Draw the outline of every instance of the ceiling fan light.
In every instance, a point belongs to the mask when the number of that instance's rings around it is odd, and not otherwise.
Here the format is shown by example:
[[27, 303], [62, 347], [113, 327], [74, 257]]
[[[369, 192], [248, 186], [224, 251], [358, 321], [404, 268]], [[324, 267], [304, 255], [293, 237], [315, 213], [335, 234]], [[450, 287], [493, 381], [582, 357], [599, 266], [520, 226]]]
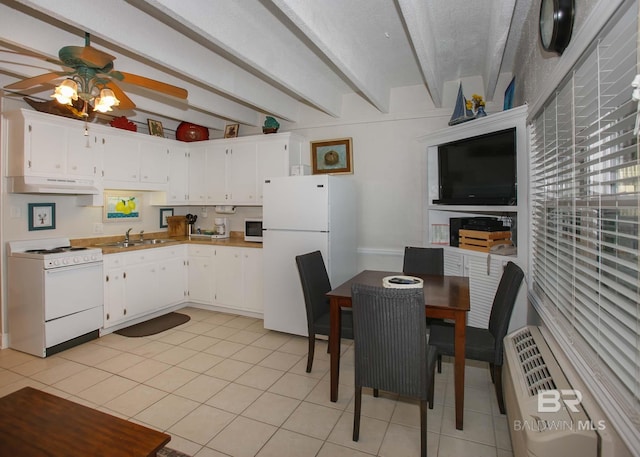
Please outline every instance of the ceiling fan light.
[[72, 100], [74, 101], [78, 99], [77, 89], [78, 89], [76, 82], [70, 79], [66, 79], [59, 84], [56, 88], [54, 93], [51, 97], [56, 99], [59, 103], [63, 104], [72, 105]]
[[100, 96], [97, 98], [100, 99], [101, 103], [110, 107], [114, 106], [118, 106], [120, 102], [116, 97], [114, 93], [111, 89], [105, 89], [107, 88], [100, 90]]
[[112, 111], [111, 105], [107, 104], [103, 98], [102, 97], [98, 97], [95, 99], [94, 110], [99, 112], [104, 113]]

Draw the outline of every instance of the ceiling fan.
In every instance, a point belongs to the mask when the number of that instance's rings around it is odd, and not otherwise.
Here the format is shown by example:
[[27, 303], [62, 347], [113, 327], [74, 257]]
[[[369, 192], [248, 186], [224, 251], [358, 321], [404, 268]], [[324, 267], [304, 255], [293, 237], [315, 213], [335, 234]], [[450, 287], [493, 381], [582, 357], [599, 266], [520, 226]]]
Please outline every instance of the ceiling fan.
[[[52, 82], [57, 79], [65, 78], [56, 89], [56, 93], [52, 97], [65, 104], [72, 105], [71, 101], [78, 98], [83, 101], [82, 114], [87, 117], [87, 107], [93, 102], [95, 111], [110, 111], [112, 106], [124, 110], [135, 108], [135, 104], [118, 85], [116, 81], [135, 85], [182, 99], [186, 99], [189, 93], [185, 89], [152, 79], [129, 73], [113, 70], [115, 57], [91, 46], [89, 33], [85, 33], [85, 46], [65, 46], [59, 50], [59, 61], [46, 59], [70, 70], [66, 71], [55, 71], [32, 77], [4, 86], [9, 90], [21, 90]], [[110, 105], [104, 105], [107, 96], [112, 97]], [[59, 97], [63, 92], [67, 98]], [[104, 88], [113, 92], [103, 92]]]

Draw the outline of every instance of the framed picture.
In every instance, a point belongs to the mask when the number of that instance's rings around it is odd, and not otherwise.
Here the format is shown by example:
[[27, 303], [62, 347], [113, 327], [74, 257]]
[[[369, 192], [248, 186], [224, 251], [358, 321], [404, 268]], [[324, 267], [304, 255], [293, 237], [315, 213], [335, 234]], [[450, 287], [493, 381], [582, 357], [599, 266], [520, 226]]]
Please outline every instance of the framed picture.
[[141, 219], [141, 210], [142, 194], [125, 191], [108, 191], [104, 193], [103, 222], [115, 222], [136, 221]]
[[229, 124], [225, 126], [224, 138], [235, 138], [238, 136], [239, 124]]
[[352, 142], [351, 137], [331, 140], [311, 142], [311, 152], [312, 174], [326, 174], [353, 173]]
[[41, 230], [46, 230], [55, 229], [55, 203], [30, 203], [28, 206], [28, 231]]
[[163, 127], [161, 122], [156, 120], [148, 119], [148, 122], [149, 134], [155, 136], [164, 137]]
[[168, 227], [168, 223], [167, 218], [174, 215], [174, 209], [172, 208], [161, 208], [160, 211], [160, 228], [166, 228]]
[[513, 105], [515, 93], [515, 77], [513, 77], [506, 90], [505, 93], [504, 97], [503, 110], [507, 110], [513, 108]]

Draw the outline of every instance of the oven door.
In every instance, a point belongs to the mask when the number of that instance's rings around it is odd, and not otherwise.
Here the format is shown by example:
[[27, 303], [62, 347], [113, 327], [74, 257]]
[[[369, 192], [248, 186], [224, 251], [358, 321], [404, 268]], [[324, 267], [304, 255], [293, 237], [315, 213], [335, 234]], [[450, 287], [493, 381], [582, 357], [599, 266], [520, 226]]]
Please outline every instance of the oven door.
[[45, 321], [51, 320], [103, 305], [103, 266], [102, 262], [91, 263], [46, 270], [44, 272], [44, 297]]

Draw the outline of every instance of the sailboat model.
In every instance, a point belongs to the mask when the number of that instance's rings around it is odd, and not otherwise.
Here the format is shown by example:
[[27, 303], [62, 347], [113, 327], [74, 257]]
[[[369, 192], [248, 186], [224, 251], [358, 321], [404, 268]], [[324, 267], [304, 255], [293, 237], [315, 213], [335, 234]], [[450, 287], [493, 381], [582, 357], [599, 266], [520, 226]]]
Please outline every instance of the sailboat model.
[[467, 103], [466, 99], [463, 94], [462, 84], [460, 84], [457, 96], [455, 108], [451, 118], [447, 125], [451, 125], [450, 126], [462, 123], [471, 120], [475, 118], [474, 112], [466, 107]]

